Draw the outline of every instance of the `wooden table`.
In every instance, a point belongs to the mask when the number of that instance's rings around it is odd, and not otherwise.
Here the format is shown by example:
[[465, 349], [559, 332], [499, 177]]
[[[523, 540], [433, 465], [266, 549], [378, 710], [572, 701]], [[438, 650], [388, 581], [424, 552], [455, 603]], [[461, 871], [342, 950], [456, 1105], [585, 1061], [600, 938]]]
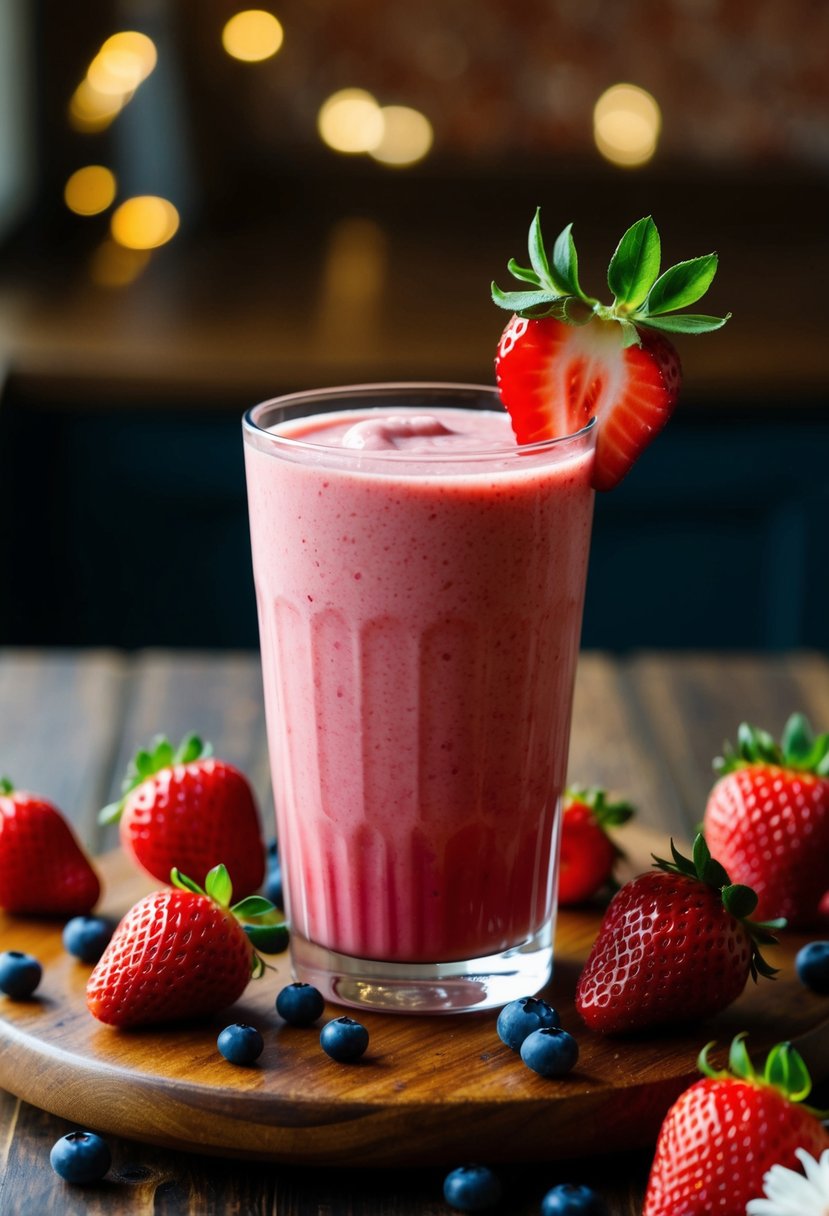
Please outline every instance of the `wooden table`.
[[[192, 728], [213, 741], [219, 754], [246, 770], [267, 808], [269, 787], [258, 658], [248, 654], [0, 652], [0, 768], [18, 784], [48, 794], [69, 814], [86, 843], [98, 852], [112, 846], [114, 837], [96, 828], [95, 811], [113, 796], [130, 753], [159, 730], [175, 737]], [[802, 708], [822, 730], [829, 724], [829, 663], [822, 655], [802, 654], [785, 656], [639, 654], [622, 660], [591, 653], [582, 658], [578, 679], [570, 770], [571, 780], [605, 785], [639, 804], [642, 824], [688, 839], [700, 819], [711, 780], [711, 758], [744, 717], [778, 733], [790, 711]], [[328, 1171], [208, 1159], [112, 1138], [113, 1167], [104, 1184], [82, 1189], [67, 1188], [50, 1170], [47, 1157], [53, 1141], [73, 1127], [0, 1091], [0, 1216], [39, 1216], [43, 1213], [252, 1214], [283, 1216], [448, 1216], [440, 1193], [444, 1170]], [[649, 1169], [649, 1152], [593, 1160], [500, 1169], [507, 1196], [500, 1212], [515, 1216], [536, 1214], [545, 1189], [560, 1181], [588, 1181], [606, 1196], [612, 1216], [636, 1216]]]

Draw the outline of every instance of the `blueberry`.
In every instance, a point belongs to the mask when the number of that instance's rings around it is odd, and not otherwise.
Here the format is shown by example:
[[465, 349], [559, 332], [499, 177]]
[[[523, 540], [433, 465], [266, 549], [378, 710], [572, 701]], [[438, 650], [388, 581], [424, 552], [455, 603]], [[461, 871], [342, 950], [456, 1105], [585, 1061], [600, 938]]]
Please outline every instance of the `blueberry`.
[[446, 1176], [443, 1186], [444, 1198], [449, 1205], [460, 1212], [471, 1213], [483, 1211], [496, 1205], [500, 1199], [502, 1191], [499, 1179], [488, 1167], [477, 1165], [468, 1165], [453, 1170]]
[[264, 1040], [258, 1029], [249, 1025], [241, 1024], [232, 1024], [223, 1029], [219, 1035], [217, 1041], [218, 1050], [229, 1062], [239, 1065], [250, 1065], [258, 1059], [264, 1048]]
[[94, 964], [100, 959], [114, 932], [114, 925], [110, 921], [103, 918], [91, 916], [77, 916], [67, 922], [63, 930], [63, 944], [66, 951], [85, 963]]
[[104, 1177], [111, 1165], [110, 1151], [105, 1141], [97, 1135], [88, 1131], [76, 1131], [68, 1134], [57, 1141], [53, 1146], [50, 1153], [50, 1162], [54, 1171], [67, 1182], [79, 1184], [95, 1182]]
[[541, 1216], [609, 1216], [607, 1206], [602, 1198], [588, 1186], [565, 1183], [554, 1187], [543, 1198], [541, 1208]]
[[576, 1040], [567, 1032], [559, 1028], [548, 1027], [536, 1030], [525, 1039], [520, 1050], [521, 1057], [525, 1064], [534, 1071], [545, 1077], [558, 1077], [570, 1072], [578, 1060], [579, 1050]]
[[272, 857], [269, 852], [268, 868], [264, 886], [264, 894], [277, 908], [284, 909], [284, 896], [281, 863], [279, 858], [275, 853]]
[[803, 947], [796, 956], [796, 965], [797, 973], [801, 983], [819, 995], [829, 995], [829, 941], [814, 941]]
[[527, 1036], [534, 1031], [546, 1027], [557, 1027], [561, 1024], [556, 1010], [543, 1000], [531, 997], [525, 997], [513, 1001], [502, 1009], [497, 1020], [497, 1032], [502, 1041], [513, 1050], [518, 1052]]
[[38, 986], [42, 977], [42, 967], [38, 960], [31, 955], [16, 951], [7, 951], [0, 954], [0, 991], [13, 999], [25, 999], [31, 996]]
[[290, 1026], [301, 1027], [308, 1027], [322, 1015], [324, 1008], [324, 997], [315, 987], [303, 982], [294, 982], [281, 990], [276, 999], [276, 1011]]
[[343, 1016], [329, 1022], [323, 1027], [320, 1037], [320, 1042], [324, 1051], [334, 1060], [346, 1063], [356, 1061], [365, 1053], [369, 1042], [369, 1034], [365, 1027], [348, 1016]]

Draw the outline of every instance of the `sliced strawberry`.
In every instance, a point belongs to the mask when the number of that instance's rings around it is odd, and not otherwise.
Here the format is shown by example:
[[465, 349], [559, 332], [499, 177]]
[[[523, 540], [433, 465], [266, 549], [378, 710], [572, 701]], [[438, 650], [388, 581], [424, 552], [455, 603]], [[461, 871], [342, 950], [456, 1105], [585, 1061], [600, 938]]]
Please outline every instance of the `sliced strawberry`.
[[660, 240], [651, 217], [638, 221], [623, 236], [608, 268], [608, 283], [616, 298], [609, 307], [583, 293], [578, 278], [578, 261], [569, 224], [557, 239], [550, 256], [543, 245], [537, 212], [528, 237], [531, 267], [524, 268], [511, 261], [508, 269], [530, 289], [506, 292], [492, 284], [494, 303], [515, 313], [502, 333], [496, 357], [496, 379], [519, 445], [574, 434], [596, 418], [597, 440], [594, 487], [603, 490], [613, 488], [664, 426], [677, 403], [681, 381], [680, 357], [664, 333], [701, 333], [720, 328], [729, 319], [676, 313], [702, 296], [712, 281], [718, 264], [715, 253], [680, 263], [659, 276]]
[[577, 432], [595, 416], [598, 427], [593, 485], [601, 490], [613, 489], [668, 420], [678, 400], [681, 378], [680, 358], [672, 344], [658, 333], [642, 334], [642, 346], [623, 346], [624, 334], [616, 322], [596, 318], [577, 328], [551, 317], [535, 320], [514, 316], [503, 332], [496, 358], [496, 381], [520, 445]]

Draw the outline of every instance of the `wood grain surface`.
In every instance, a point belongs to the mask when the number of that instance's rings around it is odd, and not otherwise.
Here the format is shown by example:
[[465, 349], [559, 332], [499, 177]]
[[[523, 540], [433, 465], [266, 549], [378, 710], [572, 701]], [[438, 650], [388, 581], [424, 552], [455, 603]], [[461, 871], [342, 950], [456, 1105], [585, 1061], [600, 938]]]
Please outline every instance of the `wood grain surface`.
[[[259, 1104], [273, 1101], [261, 1077], [272, 1064], [311, 1102], [334, 1076], [349, 1112], [371, 1104], [371, 1092], [388, 1092], [412, 1115], [429, 1090], [458, 1091], [453, 1115], [433, 1154], [392, 1144], [412, 1131], [394, 1128], [386, 1149], [398, 1159], [426, 1159], [423, 1168], [355, 1169], [344, 1128], [363, 1119], [334, 1122], [319, 1133], [350, 1168], [311, 1168], [300, 1164], [221, 1160], [211, 1151], [183, 1153], [110, 1134], [114, 1165], [104, 1183], [78, 1191], [62, 1184], [48, 1168], [48, 1151], [55, 1138], [95, 1115], [95, 1100], [60, 1061], [61, 1037], [51, 1039], [56, 1059], [43, 1071], [44, 1105], [65, 1112], [64, 1120], [0, 1091], [0, 1216], [37, 1216], [41, 1213], [272, 1213], [276, 1216], [448, 1216], [440, 1191], [446, 1164], [454, 1163], [451, 1137], [464, 1120], [481, 1133], [466, 1142], [486, 1146], [488, 1123], [479, 1119], [472, 1091], [482, 1088], [494, 1106], [527, 1102], [526, 1118], [488, 1154], [493, 1163], [521, 1154], [550, 1101], [550, 1084], [528, 1073], [485, 1029], [489, 1016], [429, 1020], [414, 1050], [405, 1043], [405, 1019], [380, 1017], [372, 1026], [372, 1059], [358, 1069], [325, 1074], [314, 1036], [279, 1030], [271, 1007], [278, 976], [244, 997], [244, 1009], [268, 1027], [266, 1056], [244, 1083]], [[115, 792], [126, 755], [159, 729], [176, 735], [194, 727], [213, 739], [218, 752], [249, 771], [266, 808], [268, 783], [258, 666], [256, 656], [149, 653], [133, 656], [18, 653], [0, 654], [0, 770], [56, 799], [93, 849], [112, 845], [94, 826], [95, 809]], [[829, 722], [829, 669], [823, 657], [805, 654], [760, 660], [750, 656], [645, 654], [618, 661], [602, 655], [585, 655], [579, 668], [570, 769], [572, 780], [604, 784], [640, 803], [640, 823], [662, 834], [689, 837], [701, 816], [710, 782], [710, 759], [744, 717], [777, 731], [793, 708], [804, 708], [824, 730]], [[595, 1158], [567, 1156], [584, 1130], [565, 1125], [537, 1138], [534, 1165], [497, 1164], [508, 1194], [500, 1210], [510, 1216], [537, 1215], [543, 1192], [557, 1181], [588, 1181], [603, 1193], [611, 1216], [639, 1213], [651, 1150]], [[715, 1029], [723, 1039], [750, 1016], [756, 1037], [776, 1038], [783, 1025], [803, 1030], [824, 1012], [785, 976], [742, 1000]], [[595, 923], [573, 917], [553, 992], [568, 1022], [567, 992], [577, 954], [588, 945]], [[571, 1122], [589, 1124], [596, 1083], [592, 1046], [582, 1041], [585, 1075], [567, 1082], [584, 1107]], [[179, 1041], [175, 1050], [152, 1052], [154, 1066], [185, 1087], [193, 1087]], [[653, 1043], [628, 1044], [618, 1051], [627, 1073], [647, 1084], [654, 1074], [635, 1052], [653, 1051]], [[218, 1103], [206, 1132], [188, 1102], [183, 1103], [206, 1150], [216, 1126], [233, 1119]], [[615, 1116], [619, 1134], [636, 1139], [630, 1125], [649, 1117], [624, 1100]], [[87, 970], [63, 956], [54, 967], [78, 995]], [[120, 1066], [109, 1029], [92, 1027], [108, 1070]], [[206, 1045], [200, 1066], [222, 1081], [227, 1068]], [[118, 1104], [118, 1084], [100, 1081], [99, 1102]], [[820, 1067], [827, 1040], [825, 1033], [805, 1045]], [[129, 898], [133, 889], [115, 882], [108, 896], [117, 903]], [[670, 1034], [658, 1059], [681, 1053], [680, 1040]], [[32, 1033], [3, 1008], [2, 1017], [15, 1034]], [[26, 1011], [33, 1020], [54, 1015], [50, 1006]], [[10, 927], [2, 924], [0, 948], [8, 948]], [[699, 1046], [700, 1033], [688, 1037], [688, 1053]], [[404, 1075], [406, 1090], [392, 1090]], [[782, 953], [788, 969], [792, 946]]]

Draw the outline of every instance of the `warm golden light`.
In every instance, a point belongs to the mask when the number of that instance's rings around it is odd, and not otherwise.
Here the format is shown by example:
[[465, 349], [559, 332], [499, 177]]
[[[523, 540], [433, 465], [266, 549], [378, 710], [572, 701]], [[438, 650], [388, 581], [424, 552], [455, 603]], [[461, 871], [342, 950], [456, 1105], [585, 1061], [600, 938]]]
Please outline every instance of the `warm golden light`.
[[75, 130], [86, 133], [93, 133], [105, 129], [119, 113], [125, 101], [121, 96], [105, 95], [100, 93], [91, 86], [86, 78], [74, 92], [69, 105], [69, 123]]
[[661, 129], [661, 111], [654, 97], [644, 89], [630, 84], [619, 84], [611, 87], [598, 99], [594, 109], [594, 138], [599, 152], [608, 160], [620, 166], [633, 167], [647, 163], [654, 156]]
[[145, 268], [151, 257], [149, 251], [126, 248], [112, 240], [106, 240], [95, 250], [90, 263], [90, 277], [96, 285], [107, 287], [124, 287], [135, 281]]
[[177, 210], [168, 200], [155, 196], [137, 196], [126, 200], [114, 211], [111, 222], [111, 233], [117, 243], [129, 249], [138, 250], [147, 250], [159, 247], [169, 241], [179, 228], [179, 216]]
[[410, 107], [391, 105], [382, 107], [381, 112], [383, 120], [383, 134], [378, 144], [369, 150], [372, 157], [390, 166], [405, 166], [413, 164], [425, 157], [430, 150], [433, 142], [433, 130], [431, 124], [425, 115]]
[[222, 43], [225, 50], [231, 57], [246, 62], [259, 62], [269, 58], [276, 54], [282, 45], [284, 38], [283, 28], [278, 20], [272, 13], [262, 10], [245, 10], [236, 14], [226, 23], [222, 32]]
[[116, 183], [114, 175], [108, 168], [98, 165], [89, 165], [75, 171], [67, 181], [64, 191], [64, 199], [68, 208], [78, 215], [89, 216], [101, 213], [109, 207], [114, 199], [116, 191]]
[[329, 147], [342, 153], [353, 154], [373, 151], [382, 141], [384, 129], [383, 115], [375, 98], [365, 90], [350, 88], [335, 93], [326, 100], [319, 111], [317, 123], [320, 136]]

